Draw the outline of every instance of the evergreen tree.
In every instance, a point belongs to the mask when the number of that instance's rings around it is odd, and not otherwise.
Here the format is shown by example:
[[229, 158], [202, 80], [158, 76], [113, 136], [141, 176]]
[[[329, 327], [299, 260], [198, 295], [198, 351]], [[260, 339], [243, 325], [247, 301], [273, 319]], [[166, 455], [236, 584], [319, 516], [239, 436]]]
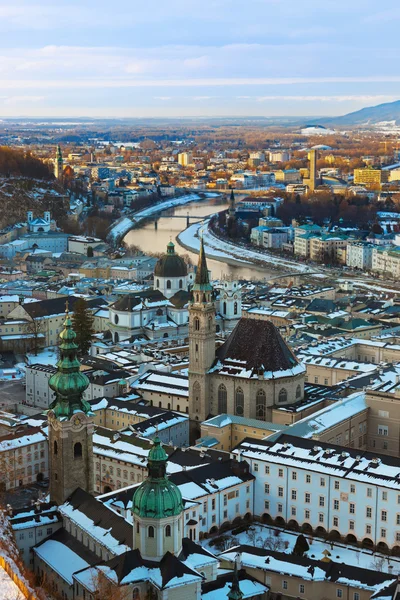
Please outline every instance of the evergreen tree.
[[293, 549], [293, 554], [299, 556], [303, 556], [309, 549], [309, 545], [307, 541], [307, 540], [303, 534], [300, 534], [297, 538], [295, 545]]
[[80, 356], [88, 354], [91, 344], [92, 337], [94, 332], [93, 325], [94, 318], [88, 307], [85, 299], [79, 298], [76, 302], [73, 309], [73, 316], [72, 318], [73, 328], [76, 334], [76, 342], [78, 345], [78, 355]]

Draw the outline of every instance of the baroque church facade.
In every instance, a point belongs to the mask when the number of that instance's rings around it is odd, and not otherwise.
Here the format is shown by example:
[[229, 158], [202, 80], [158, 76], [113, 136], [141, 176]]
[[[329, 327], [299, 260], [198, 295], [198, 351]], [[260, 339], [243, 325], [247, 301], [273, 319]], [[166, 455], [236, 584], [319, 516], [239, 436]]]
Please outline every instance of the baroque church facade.
[[212, 415], [227, 413], [251, 419], [271, 421], [272, 406], [287, 406], [302, 400], [304, 396], [305, 368], [297, 359], [285, 343], [277, 329], [271, 322], [257, 320], [242, 316], [229, 336], [223, 344], [216, 348], [216, 311], [213, 289], [209, 278], [203, 242], [201, 242], [198, 268], [192, 291], [192, 298], [189, 308], [189, 414], [194, 429], [198, 431], [198, 425]]

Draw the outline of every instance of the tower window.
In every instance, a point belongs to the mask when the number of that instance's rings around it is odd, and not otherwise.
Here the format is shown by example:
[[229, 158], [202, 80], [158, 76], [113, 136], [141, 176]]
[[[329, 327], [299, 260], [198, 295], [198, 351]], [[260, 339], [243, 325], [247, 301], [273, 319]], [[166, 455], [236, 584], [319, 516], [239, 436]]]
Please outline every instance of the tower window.
[[148, 537], [150, 538], [154, 538], [155, 536], [155, 531], [153, 526], [149, 526], [148, 531]]
[[160, 287], [160, 283], [159, 279], [157, 279], [157, 282], [156, 285], [158, 289]]
[[114, 323], [117, 324], [119, 323], [119, 316], [116, 314], [115, 313], [114, 319]]
[[196, 413], [198, 413], [200, 408], [200, 400], [201, 388], [199, 382], [196, 381], [193, 386], [194, 409]]
[[79, 442], [74, 445], [74, 459], [83, 457], [82, 456], [82, 444]]
[[57, 441], [54, 441], [53, 450], [54, 455], [57, 455], [58, 453], [58, 445]]
[[227, 411], [227, 390], [224, 384], [221, 384], [218, 389], [218, 410], [219, 414], [226, 413]]
[[227, 305], [225, 301], [223, 303], [223, 314], [226, 315], [227, 311]]
[[171, 526], [169, 525], [167, 525], [165, 529], [165, 536], [167, 537], [171, 537]]
[[238, 313], [238, 303], [236, 302], [234, 302], [234, 314], [237, 315]]
[[182, 289], [183, 285], [183, 281], [181, 278], [179, 281], [179, 288]]
[[200, 320], [196, 317], [194, 320], [194, 327], [196, 331], [199, 331], [200, 327]]
[[296, 399], [302, 398], [301, 397], [301, 387], [299, 384], [296, 389]]
[[167, 289], [171, 289], [171, 281], [169, 280], [167, 280], [166, 285]]

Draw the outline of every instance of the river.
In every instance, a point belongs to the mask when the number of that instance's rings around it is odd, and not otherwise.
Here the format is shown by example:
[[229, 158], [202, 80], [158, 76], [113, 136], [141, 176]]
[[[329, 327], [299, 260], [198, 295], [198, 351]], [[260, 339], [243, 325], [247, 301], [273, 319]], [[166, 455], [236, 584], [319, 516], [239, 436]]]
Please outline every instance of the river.
[[[189, 256], [193, 263], [197, 264], [198, 256], [179, 246], [175, 239], [178, 234], [186, 227], [186, 215], [204, 217], [228, 208], [228, 203], [224, 197], [217, 197], [165, 210], [157, 218], [157, 229], [155, 228], [154, 217], [144, 222], [139, 226], [127, 233], [124, 238], [125, 243], [139, 247], [144, 253], [158, 253], [165, 252], [167, 244], [171, 239], [175, 244], [175, 249], [178, 254]], [[213, 278], [217, 279], [228, 275], [236, 279], [261, 280], [271, 273], [265, 269], [249, 266], [237, 266], [214, 260], [208, 260], [207, 263]], [[191, 219], [190, 224], [196, 221]]]

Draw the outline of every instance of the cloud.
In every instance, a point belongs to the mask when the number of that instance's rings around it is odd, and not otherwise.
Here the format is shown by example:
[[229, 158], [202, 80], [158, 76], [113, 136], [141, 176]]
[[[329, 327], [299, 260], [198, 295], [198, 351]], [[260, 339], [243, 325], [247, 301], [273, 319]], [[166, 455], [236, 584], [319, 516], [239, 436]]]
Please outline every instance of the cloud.
[[35, 96], [31, 95], [25, 96], [21, 95], [21, 96], [16, 95], [14, 96], [3, 96], [5, 105], [6, 104], [21, 104], [19, 103], [25, 104], [40, 102], [45, 99], [45, 96]]

